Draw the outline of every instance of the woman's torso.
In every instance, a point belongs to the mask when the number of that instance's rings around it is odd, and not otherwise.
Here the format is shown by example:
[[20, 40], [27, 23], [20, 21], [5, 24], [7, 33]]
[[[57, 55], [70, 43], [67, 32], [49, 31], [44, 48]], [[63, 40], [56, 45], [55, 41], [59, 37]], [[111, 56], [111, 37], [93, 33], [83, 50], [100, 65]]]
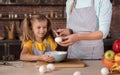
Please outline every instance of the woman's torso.
[[[83, 34], [94, 32], [98, 30], [98, 26], [97, 28], [98, 24], [97, 23], [96, 12], [94, 8], [94, 2], [93, 0], [89, 2], [91, 2], [91, 5], [89, 6], [80, 8], [76, 8], [76, 4], [69, 16], [67, 23], [67, 27], [73, 30], [74, 33]], [[72, 58], [87, 59], [100, 59], [103, 54], [103, 43], [102, 39], [98, 40], [81, 40], [70, 46], [69, 45], [68, 52], [68, 58]]]

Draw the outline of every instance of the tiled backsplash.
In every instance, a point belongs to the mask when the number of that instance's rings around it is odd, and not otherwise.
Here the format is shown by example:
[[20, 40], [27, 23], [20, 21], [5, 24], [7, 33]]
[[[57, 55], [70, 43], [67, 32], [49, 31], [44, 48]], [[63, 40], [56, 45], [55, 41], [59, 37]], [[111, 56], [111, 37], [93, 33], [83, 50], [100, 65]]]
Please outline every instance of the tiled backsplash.
[[120, 5], [116, 5], [118, 6], [113, 6], [113, 8], [112, 12], [113, 10], [112, 15], [111, 26], [110, 31], [110, 35], [112, 39], [120, 39]]

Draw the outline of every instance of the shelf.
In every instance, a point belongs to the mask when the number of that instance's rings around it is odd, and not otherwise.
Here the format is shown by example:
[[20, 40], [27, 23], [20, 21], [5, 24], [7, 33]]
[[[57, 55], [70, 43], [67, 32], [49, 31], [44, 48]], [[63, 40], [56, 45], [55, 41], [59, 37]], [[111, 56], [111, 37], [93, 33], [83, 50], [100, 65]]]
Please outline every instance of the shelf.
[[58, 4], [52, 3], [48, 4], [50, 3], [44, 4], [42, 4], [40, 3], [41, 6], [65, 6], [65, 4], [60, 3]]
[[66, 18], [49, 18], [52, 20], [66, 20]]
[[23, 3], [25, 4], [21, 3], [0, 3], [0, 6], [21, 6], [19, 5], [27, 6], [31, 6], [34, 5], [32, 6], [37, 5], [41, 5], [38, 3]]
[[[23, 20], [25, 18], [0, 18], [0, 20]], [[48, 19], [55, 20], [66, 20], [66, 18], [50, 18]]]
[[25, 6], [65, 6], [65, 2], [64, 4], [62, 3], [57, 3], [59, 4], [55, 3], [49, 3], [45, 4], [39, 3], [0, 3], [0, 6], [22, 6], [20, 5]]
[[23, 20], [23, 18], [0, 18], [0, 20]]

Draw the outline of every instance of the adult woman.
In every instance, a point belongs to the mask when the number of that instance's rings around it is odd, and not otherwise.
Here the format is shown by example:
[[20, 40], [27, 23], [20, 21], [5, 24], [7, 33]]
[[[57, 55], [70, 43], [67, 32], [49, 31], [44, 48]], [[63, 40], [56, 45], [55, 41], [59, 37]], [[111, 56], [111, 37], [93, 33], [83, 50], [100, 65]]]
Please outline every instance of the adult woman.
[[[104, 52], [103, 44], [103, 40], [102, 39], [106, 38], [106, 37], [109, 32], [111, 18], [112, 10], [112, 6], [110, 2], [110, 0], [67, 0], [66, 4], [67, 20], [67, 29], [58, 29], [57, 32], [59, 32], [62, 37], [64, 35], [63, 39], [64, 41], [59, 43], [60, 45], [65, 46], [69, 46], [68, 51], [68, 58], [72, 58], [87, 59], [101, 59], [102, 56]], [[73, 33], [73, 34], [70, 35], [70, 32], [72, 29]]]

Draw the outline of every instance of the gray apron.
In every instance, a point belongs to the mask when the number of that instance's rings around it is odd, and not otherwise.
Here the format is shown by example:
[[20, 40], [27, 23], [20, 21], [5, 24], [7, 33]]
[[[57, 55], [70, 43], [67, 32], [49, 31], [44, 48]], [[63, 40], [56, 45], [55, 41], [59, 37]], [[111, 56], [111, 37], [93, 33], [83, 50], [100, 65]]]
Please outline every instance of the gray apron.
[[45, 52], [50, 51], [51, 51], [51, 50], [50, 46], [48, 42], [46, 42], [47, 46], [46, 46], [45, 50], [41, 51], [36, 48], [35, 43], [33, 43], [32, 47], [33, 45], [32, 49], [33, 47], [33, 54], [36, 55], [43, 55]]
[[[92, 5], [93, 6], [82, 8], [76, 8], [74, 7], [71, 13], [67, 22], [67, 28], [68, 28], [72, 29], [74, 33], [82, 34], [94, 32], [98, 30], [97, 23], [97, 21], [95, 20], [97, 20], [95, 11], [94, 6], [94, 0], [91, 1]], [[81, 40], [70, 46], [69, 45], [68, 52], [68, 58], [72, 58], [83, 59], [101, 59], [101, 56], [102, 58], [104, 52], [103, 41], [102, 39], [98, 40]]]

